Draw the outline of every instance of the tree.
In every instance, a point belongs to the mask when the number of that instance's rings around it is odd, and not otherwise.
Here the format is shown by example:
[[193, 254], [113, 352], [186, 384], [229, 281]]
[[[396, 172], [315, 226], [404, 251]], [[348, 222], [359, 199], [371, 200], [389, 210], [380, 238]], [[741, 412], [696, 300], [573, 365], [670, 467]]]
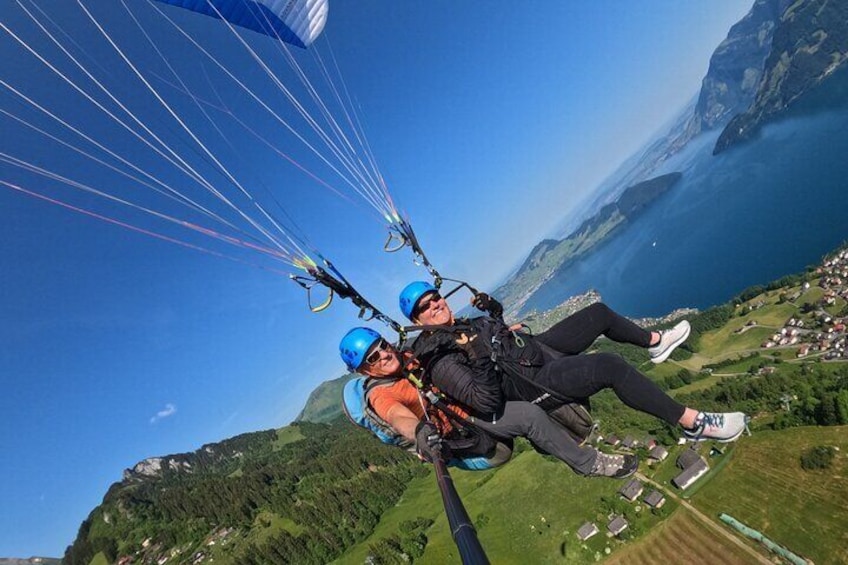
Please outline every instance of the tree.
[[805, 470], [810, 470], [825, 469], [830, 467], [835, 456], [835, 448], [828, 446], [816, 446], [805, 451], [800, 457], [801, 467]]
[[821, 398], [816, 410], [816, 423], [825, 426], [836, 425], [840, 424], [837, 406], [837, 395], [834, 393], [826, 393]]
[[839, 424], [848, 424], [848, 389], [842, 389], [836, 396], [835, 402], [838, 421]]

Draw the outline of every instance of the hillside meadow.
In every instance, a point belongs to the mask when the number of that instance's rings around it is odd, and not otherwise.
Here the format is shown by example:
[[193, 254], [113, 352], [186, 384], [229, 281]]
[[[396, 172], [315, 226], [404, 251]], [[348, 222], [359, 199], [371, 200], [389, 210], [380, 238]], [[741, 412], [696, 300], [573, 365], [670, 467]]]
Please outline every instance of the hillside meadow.
[[[817, 563], [848, 563], [848, 445], [848, 426], [790, 428], [779, 431], [764, 430], [738, 443], [733, 457], [722, 471], [691, 498], [694, 505], [712, 516], [725, 513], [760, 531], [777, 543]], [[803, 450], [818, 445], [834, 446], [840, 449], [830, 469], [806, 471], [800, 466], [800, 456]]]
[[[451, 471], [452, 476], [469, 514], [477, 527], [480, 539], [488, 555], [503, 563], [525, 561], [531, 563], [588, 563], [626, 546], [622, 541], [605, 536], [607, 520], [602, 497], [618, 501], [616, 491], [623, 485], [623, 481], [579, 477], [562, 463], [529, 450], [520, 454], [499, 470], [480, 472]], [[398, 505], [384, 514], [380, 524], [370, 537], [347, 552], [336, 562], [340, 564], [362, 564], [368, 556], [368, 546], [397, 531], [397, 524], [418, 517], [429, 517], [436, 521], [427, 531], [428, 542], [423, 556], [414, 562], [432, 565], [459, 562], [459, 557], [449, 531], [434, 476], [430, 475], [412, 482]], [[661, 520], [643, 506], [638, 513], [633, 505], [626, 506], [633, 515], [634, 530], [647, 531]], [[576, 530], [587, 521], [594, 521], [602, 531], [584, 544], [577, 539]]]

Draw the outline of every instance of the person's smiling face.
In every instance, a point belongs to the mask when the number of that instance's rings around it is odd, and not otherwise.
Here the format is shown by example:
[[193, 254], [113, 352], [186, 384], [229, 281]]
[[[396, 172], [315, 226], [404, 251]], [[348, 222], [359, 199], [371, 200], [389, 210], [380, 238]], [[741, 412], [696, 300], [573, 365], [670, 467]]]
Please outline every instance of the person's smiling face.
[[395, 347], [385, 340], [381, 338], [374, 343], [369, 350], [362, 365], [359, 369], [360, 373], [376, 378], [394, 376], [400, 373], [401, 366], [401, 362], [399, 354]]
[[445, 299], [437, 292], [429, 292], [421, 297], [415, 307], [415, 321], [420, 325], [452, 325], [454, 322], [453, 314]]

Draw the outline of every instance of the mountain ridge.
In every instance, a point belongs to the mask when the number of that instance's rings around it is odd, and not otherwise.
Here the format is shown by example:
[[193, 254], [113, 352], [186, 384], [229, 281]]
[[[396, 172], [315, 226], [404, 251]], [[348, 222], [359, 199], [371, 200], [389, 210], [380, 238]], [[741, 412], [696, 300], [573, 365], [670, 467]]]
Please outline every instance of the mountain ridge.
[[0, 565], [59, 565], [62, 561], [53, 557], [29, 557], [25, 558], [19, 557], [0, 557]]
[[341, 415], [340, 406], [340, 400], [344, 385], [357, 375], [351, 373], [347, 373], [339, 377], [323, 382], [311, 392], [303, 408], [293, 422], [330, 423]]
[[[774, 30], [781, 15], [791, 2], [787, 0], [757, 0], [743, 18], [729, 29], [727, 36], [714, 50], [700, 88], [691, 101], [636, 152], [615, 169], [596, 189], [589, 203], [584, 205], [578, 214], [588, 216], [596, 213], [600, 207], [613, 201], [629, 186], [645, 180], [656, 173], [666, 161], [684, 149], [689, 142], [703, 133], [725, 127], [732, 118], [748, 109], [757, 92], [757, 87], [770, 51]], [[567, 231], [563, 227], [559, 233]], [[570, 226], [577, 222], [569, 221]]]
[[713, 153], [717, 154], [756, 135], [763, 125], [778, 118], [783, 112], [829, 78], [848, 61], [848, 3], [831, 0], [808, 0], [793, 3], [782, 13], [774, 32], [770, 53], [764, 64], [764, 70], [757, 89], [756, 96], [749, 108], [733, 117], [719, 136]]
[[497, 288], [492, 294], [504, 303], [506, 317], [511, 318], [519, 317], [526, 302], [532, 294], [559, 271], [574, 261], [590, 252], [607, 237], [627, 222], [632, 220], [655, 200], [672, 187], [682, 178], [682, 173], [675, 172], [653, 178], [636, 184], [626, 189], [615, 202], [606, 204], [593, 216], [585, 221], [567, 237], [561, 240], [546, 239], [535, 246], [522, 265], [510, 278], [507, 282]]

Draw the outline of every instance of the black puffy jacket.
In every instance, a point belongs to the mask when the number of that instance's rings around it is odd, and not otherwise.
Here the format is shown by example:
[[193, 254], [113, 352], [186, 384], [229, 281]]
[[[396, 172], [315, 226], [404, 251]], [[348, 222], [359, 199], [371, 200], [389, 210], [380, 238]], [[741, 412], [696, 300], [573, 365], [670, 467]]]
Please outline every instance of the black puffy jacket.
[[424, 368], [432, 384], [454, 400], [464, 405], [473, 415], [483, 418], [499, 414], [506, 400], [519, 400], [534, 401], [546, 392], [532, 382], [539, 369], [548, 358], [541, 345], [528, 335], [511, 333], [503, 322], [485, 316], [471, 319], [459, 318], [453, 326], [422, 332], [412, 345], [412, 351]]

